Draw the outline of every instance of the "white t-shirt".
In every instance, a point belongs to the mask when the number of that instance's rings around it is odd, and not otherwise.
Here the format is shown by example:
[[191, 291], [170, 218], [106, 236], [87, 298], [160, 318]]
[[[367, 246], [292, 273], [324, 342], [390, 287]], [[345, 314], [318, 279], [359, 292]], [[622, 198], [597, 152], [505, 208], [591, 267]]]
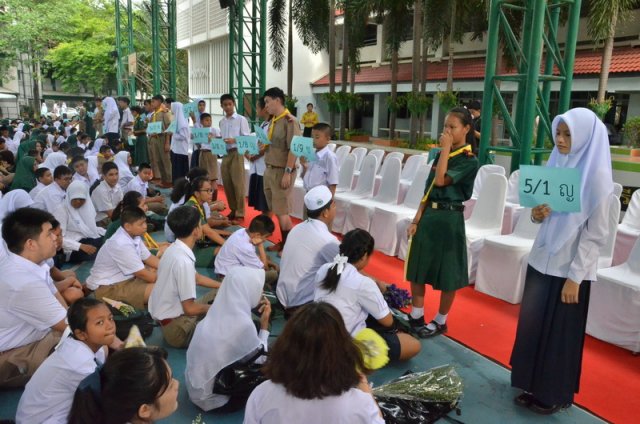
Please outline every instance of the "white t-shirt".
[[307, 170], [303, 178], [304, 188], [307, 191], [317, 186], [322, 185], [329, 186], [338, 184], [339, 170], [336, 154], [326, 146], [324, 148], [316, 153], [317, 157], [317, 161], [309, 162]]
[[91, 199], [94, 205], [96, 212], [96, 221], [100, 221], [107, 217], [106, 211], [114, 209], [123, 198], [123, 194], [122, 190], [118, 184], [114, 187], [109, 186], [107, 182], [103, 180], [94, 190], [91, 194]]
[[47, 211], [51, 213], [60, 205], [62, 204], [66, 196], [66, 191], [64, 190], [54, 181], [40, 191], [34, 200], [34, 204], [33, 207]]
[[324, 222], [314, 219], [309, 219], [294, 227], [289, 234], [282, 255], [279, 278], [276, 290], [277, 296], [281, 304], [287, 308], [304, 304], [313, 301], [315, 288], [316, 273], [321, 266], [333, 260], [335, 256], [339, 254], [339, 241], [329, 230]]
[[140, 237], [132, 238], [121, 226], [105, 243], [98, 252], [96, 259], [86, 283], [87, 287], [94, 290], [103, 285], [110, 285], [133, 278], [135, 272], [143, 270], [145, 266], [143, 261], [150, 257], [151, 254], [142, 241]]
[[50, 332], [52, 327], [66, 318], [66, 311], [56, 298], [49, 284], [49, 267], [46, 263], [36, 264], [18, 255], [7, 252], [0, 263], [1, 272], [0, 277], [0, 352], [27, 345], [42, 339]]
[[268, 380], [258, 386], [251, 394], [248, 400], [245, 412], [244, 424], [279, 424], [283, 423], [326, 424], [384, 424], [384, 420], [380, 415], [379, 409], [373, 397], [357, 388], [353, 388], [339, 395], [310, 400], [297, 398], [287, 393], [284, 386], [272, 382]]
[[236, 231], [228, 238], [216, 256], [214, 266], [216, 273], [224, 275], [227, 275], [232, 267], [239, 266], [262, 269], [264, 265], [260, 259], [256, 251], [256, 247], [251, 242], [248, 232], [244, 228]]
[[320, 268], [316, 276], [316, 288], [314, 300], [330, 303], [341, 313], [347, 330], [353, 336], [366, 327], [366, 320], [368, 315], [372, 315], [374, 319], [379, 320], [390, 314], [389, 308], [379, 288], [372, 279], [363, 275], [351, 264], [346, 264], [335, 291], [329, 292], [320, 286], [332, 264], [328, 263]]
[[94, 353], [86, 344], [73, 338], [69, 337], [62, 342], [59, 346], [40, 366], [27, 384], [18, 406], [16, 420], [18, 424], [44, 423], [51, 424], [66, 424], [76, 390], [81, 381], [95, 370], [96, 366], [105, 362], [106, 357], [103, 347]]
[[176, 240], [165, 252], [160, 259], [158, 270], [158, 277], [150, 296], [148, 304], [148, 308], [152, 317], [157, 320], [176, 318], [184, 314], [181, 302], [196, 298], [196, 282], [195, 257], [192, 250], [180, 240]]

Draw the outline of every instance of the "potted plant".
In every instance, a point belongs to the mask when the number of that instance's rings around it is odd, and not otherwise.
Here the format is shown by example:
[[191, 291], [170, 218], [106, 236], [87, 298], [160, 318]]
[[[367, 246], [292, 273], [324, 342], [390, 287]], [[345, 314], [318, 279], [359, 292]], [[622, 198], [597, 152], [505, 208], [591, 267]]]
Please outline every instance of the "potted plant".
[[632, 157], [640, 157], [640, 116], [638, 116], [627, 120], [623, 128], [625, 137], [628, 141], [631, 148], [630, 153]]
[[591, 98], [590, 102], [588, 103], [588, 107], [598, 116], [600, 120], [603, 120], [605, 116], [611, 108], [614, 99], [612, 96], [602, 102], [598, 102], [596, 98]]
[[291, 97], [287, 96], [285, 98], [285, 107], [295, 116], [297, 116], [297, 109], [296, 105], [298, 101], [299, 100], [295, 97]]
[[370, 135], [366, 131], [359, 129], [350, 129], [352, 130], [347, 130], [345, 134], [345, 139], [349, 141], [356, 142], [369, 142], [370, 140]]
[[450, 110], [458, 105], [458, 92], [450, 91], [437, 91], [436, 95], [437, 95], [440, 104], [445, 114]]

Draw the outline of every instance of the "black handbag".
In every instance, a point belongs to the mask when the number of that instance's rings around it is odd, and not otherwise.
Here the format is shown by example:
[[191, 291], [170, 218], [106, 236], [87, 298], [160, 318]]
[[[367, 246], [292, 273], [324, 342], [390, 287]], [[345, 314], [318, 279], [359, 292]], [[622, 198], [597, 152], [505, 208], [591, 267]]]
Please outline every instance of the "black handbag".
[[253, 390], [267, 378], [261, 373], [262, 364], [256, 364], [255, 361], [261, 356], [265, 354], [262, 344], [249, 359], [236, 361], [224, 368], [216, 375], [213, 388], [213, 393], [223, 395], [241, 397], [248, 397]]
[[149, 337], [152, 333], [154, 328], [158, 325], [151, 316], [148, 311], [144, 310], [136, 309], [135, 312], [125, 315], [117, 309], [109, 306], [112, 312], [114, 321], [116, 325], [116, 336], [123, 341], [128, 337], [131, 327], [134, 325], [138, 326], [141, 336], [145, 339]]

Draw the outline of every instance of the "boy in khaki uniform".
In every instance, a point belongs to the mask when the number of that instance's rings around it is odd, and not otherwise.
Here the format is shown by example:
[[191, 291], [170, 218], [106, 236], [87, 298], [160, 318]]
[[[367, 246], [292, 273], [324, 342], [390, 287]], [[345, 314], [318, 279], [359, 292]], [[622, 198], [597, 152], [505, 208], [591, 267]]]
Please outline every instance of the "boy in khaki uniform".
[[276, 250], [281, 251], [286, 241], [287, 236], [292, 227], [292, 222], [289, 215], [292, 189], [296, 177], [295, 168], [296, 157], [290, 150], [291, 141], [294, 136], [301, 134], [298, 122], [284, 106], [285, 97], [283, 91], [275, 86], [264, 93], [265, 105], [267, 111], [272, 117], [268, 132], [268, 136], [271, 142], [265, 154], [266, 169], [264, 173], [264, 192], [270, 210], [277, 215], [280, 225], [282, 238], [281, 242], [268, 250]]
[[151, 105], [154, 111], [151, 116], [149, 122], [163, 122], [162, 126], [163, 132], [159, 134], [153, 134], [149, 135], [149, 150], [152, 162], [154, 161], [158, 168], [161, 181], [160, 187], [167, 188], [172, 187], [172, 177], [170, 157], [169, 156], [171, 135], [165, 132], [171, 122], [171, 114], [164, 109], [163, 104], [164, 99], [162, 95], [156, 95], [152, 98]]

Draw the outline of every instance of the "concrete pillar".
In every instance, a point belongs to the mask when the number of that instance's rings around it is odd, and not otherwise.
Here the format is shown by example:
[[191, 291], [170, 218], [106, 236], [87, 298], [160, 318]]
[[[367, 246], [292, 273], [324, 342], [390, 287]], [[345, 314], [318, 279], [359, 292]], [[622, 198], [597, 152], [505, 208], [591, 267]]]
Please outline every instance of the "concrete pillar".
[[440, 128], [442, 128], [442, 120], [444, 116], [441, 117], [441, 110], [439, 102], [437, 96], [434, 96], [434, 100], [432, 105], [431, 130], [431, 138], [437, 140], [438, 140], [440, 132]]
[[375, 137], [379, 137], [379, 129], [382, 125], [382, 112], [385, 106], [383, 100], [382, 94], [375, 94], [373, 103], [372, 136]]

